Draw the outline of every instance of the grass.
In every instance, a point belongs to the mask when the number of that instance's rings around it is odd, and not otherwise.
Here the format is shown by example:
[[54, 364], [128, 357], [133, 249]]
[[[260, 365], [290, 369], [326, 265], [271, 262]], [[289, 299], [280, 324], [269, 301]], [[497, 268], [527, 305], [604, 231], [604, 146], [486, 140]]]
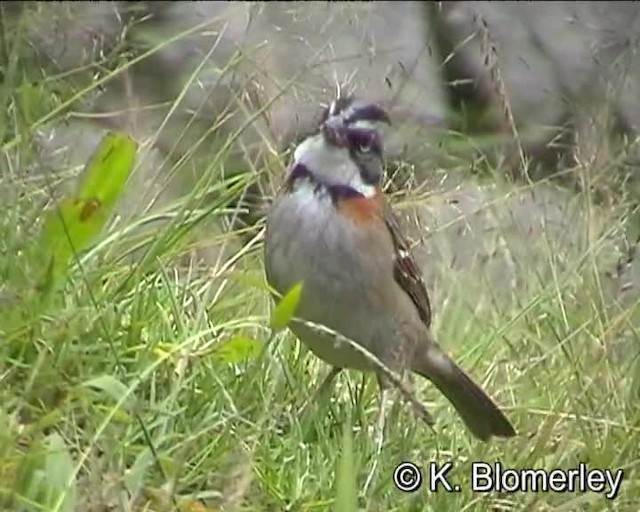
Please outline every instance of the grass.
[[[636, 510], [640, 497], [640, 421], [636, 352], [624, 345], [622, 358], [614, 350], [626, 339], [636, 347], [637, 303], [618, 307], [605, 300], [598, 250], [610, 231], [623, 228], [625, 204], [617, 204], [607, 229], [599, 231], [585, 250], [562, 261], [551, 245], [542, 248], [549, 274], [523, 273], [530, 291], [505, 304], [492, 300], [492, 289], [470, 298], [464, 272], [444, 271], [451, 279], [436, 290], [436, 335], [504, 408], [520, 434], [512, 440], [483, 444], [473, 440], [442, 396], [422, 382], [417, 391], [438, 420], [434, 432], [417, 422], [406, 407], [393, 408], [383, 454], [376, 456], [372, 429], [377, 409], [375, 380], [353, 372], [339, 376], [331, 401], [300, 416], [296, 413], [327, 370], [284, 330], [271, 331], [271, 302], [262, 279], [259, 226], [239, 234], [240, 228], [206, 229], [232, 210], [235, 193], [256, 177], [246, 172], [223, 181], [219, 168], [227, 157], [223, 148], [208, 156], [217, 163], [201, 175], [198, 184], [163, 210], [164, 222], [143, 230], [155, 212], [132, 218], [116, 218], [70, 270], [63, 288], [44, 305], [37, 290], [42, 268], [38, 243], [45, 201], [54, 193], [57, 174], [28, 172], [41, 164], [32, 135], [43, 119], [61, 119], [77, 89], [50, 70], [42, 71], [32, 59], [24, 70], [17, 65], [27, 50], [16, 35], [5, 48], [8, 65], [4, 70], [0, 220], [0, 508], [8, 510], [186, 510], [303, 511], [520, 510]], [[472, 493], [469, 483], [472, 461], [499, 462], [509, 468], [573, 468], [581, 461], [593, 467], [625, 470], [620, 496], [610, 501], [595, 493]], [[460, 486], [460, 493], [399, 492], [391, 481], [395, 466], [407, 460], [427, 469], [429, 462], [454, 462], [451, 479]], [[378, 468], [370, 488], [363, 494], [363, 483], [375, 462]], [[201, 261], [197, 249], [212, 248], [216, 257]], [[593, 209], [588, 191], [576, 198]]]

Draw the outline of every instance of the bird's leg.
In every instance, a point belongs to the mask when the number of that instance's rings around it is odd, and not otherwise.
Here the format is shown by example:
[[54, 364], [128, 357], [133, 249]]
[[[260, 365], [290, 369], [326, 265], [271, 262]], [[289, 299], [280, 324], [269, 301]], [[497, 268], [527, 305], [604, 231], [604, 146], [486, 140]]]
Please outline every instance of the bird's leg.
[[415, 385], [412, 375], [408, 374], [404, 382], [407, 390], [412, 399], [405, 399], [408, 403], [414, 415], [429, 426], [433, 426], [434, 422], [433, 417], [424, 404], [416, 398]]
[[386, 423], [386, 419], [389, 408], [391, 404], [389, 382], [379, 373], [377, 377], [379, 386], [379, 407], [375, 429], [375, 443], [376, 449], [373, 464], [365, 482], [364, 491], [366, 493], [373, 480], [375, 473], [377, 469], [378, 463], [384, 442]]
[[390, 406], [390, 388], [380, 388], [379, 401], [380, 401], [376, 424], [376, 456], [381, 453], [384, 440], [387, 414]]

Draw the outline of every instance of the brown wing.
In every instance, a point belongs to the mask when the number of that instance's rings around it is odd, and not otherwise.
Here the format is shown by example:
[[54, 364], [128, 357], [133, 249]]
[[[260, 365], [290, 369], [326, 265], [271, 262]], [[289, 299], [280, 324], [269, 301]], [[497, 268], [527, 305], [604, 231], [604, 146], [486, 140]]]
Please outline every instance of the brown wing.
[[432, 315], [430, 301], [422, 275], [410, 251], [409, 245], [403, 236], [395, 214], [388, 205], [385, 205], [383, 216], [393, 240], [395, 250], [394, 273], [395, 280], [410, 297], [418, 310], [419, 315], [424, 324], [430, 328]]

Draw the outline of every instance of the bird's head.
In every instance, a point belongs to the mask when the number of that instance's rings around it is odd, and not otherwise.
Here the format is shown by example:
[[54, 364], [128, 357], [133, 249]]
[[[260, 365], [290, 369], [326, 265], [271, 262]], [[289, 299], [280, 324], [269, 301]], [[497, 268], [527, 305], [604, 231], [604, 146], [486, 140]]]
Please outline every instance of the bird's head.
[[381, 130], [381, 124], [390, 124], [389, 116], [380, 106], [362, 101], [352, 97], [342, 97], [335, 100], [324, 112], [318, 133], [305, 139], [295, 150], [292, 171], [292, 176], [307, 174], [316, 181], [327, 186], [337, 186], [366, 197], [374, 196], [383, 176], [383, 148]]

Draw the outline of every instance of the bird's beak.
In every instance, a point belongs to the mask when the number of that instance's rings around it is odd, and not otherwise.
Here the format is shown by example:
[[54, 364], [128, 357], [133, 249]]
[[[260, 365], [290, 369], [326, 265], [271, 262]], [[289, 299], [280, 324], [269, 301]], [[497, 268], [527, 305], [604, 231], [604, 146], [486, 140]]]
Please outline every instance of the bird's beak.
[[349, 145], [348, 136], [348, 129], [345, 125], [343, 118], [340, 116], [330, 116], [322, 125], [322, 130], [327, 141], [334, 146], [345, 147]]

